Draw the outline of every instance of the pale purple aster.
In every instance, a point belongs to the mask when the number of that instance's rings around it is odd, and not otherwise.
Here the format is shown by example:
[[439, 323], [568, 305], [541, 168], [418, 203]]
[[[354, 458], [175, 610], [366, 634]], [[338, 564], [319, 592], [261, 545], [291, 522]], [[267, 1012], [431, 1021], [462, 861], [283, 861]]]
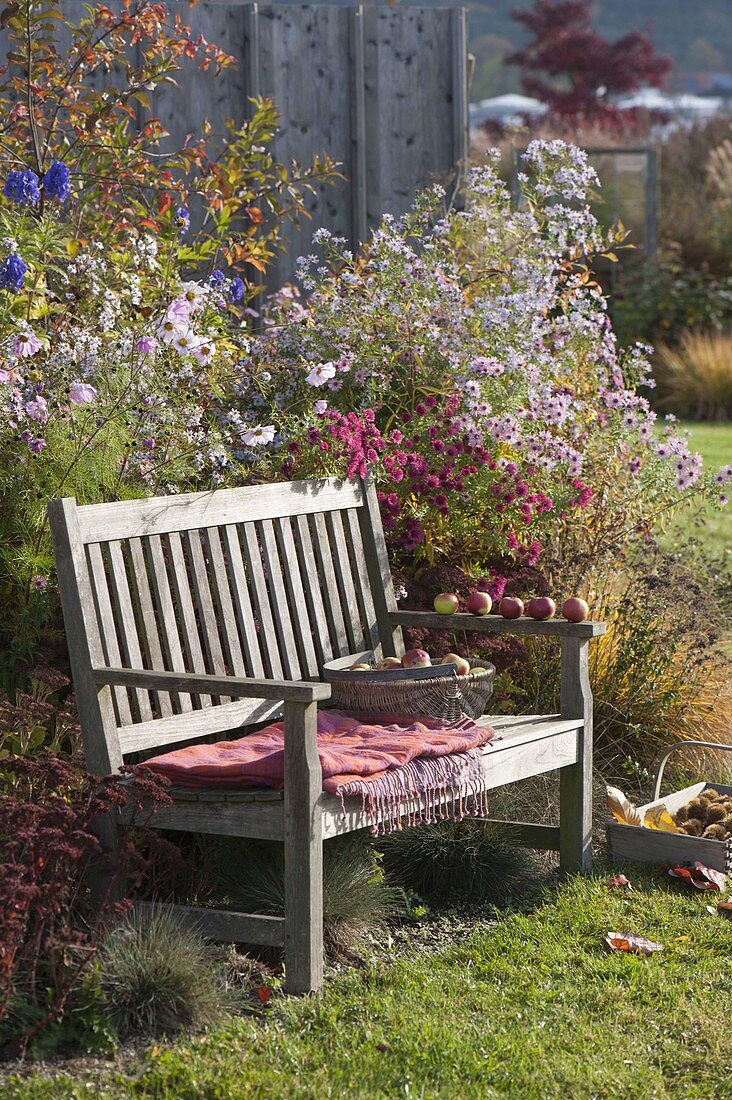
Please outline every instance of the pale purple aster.
[[41, 575], [36, 575], [31, 578], [31, 587], [37, 590], [42, 590], [46, 588], [48, 584], [47, 578]]

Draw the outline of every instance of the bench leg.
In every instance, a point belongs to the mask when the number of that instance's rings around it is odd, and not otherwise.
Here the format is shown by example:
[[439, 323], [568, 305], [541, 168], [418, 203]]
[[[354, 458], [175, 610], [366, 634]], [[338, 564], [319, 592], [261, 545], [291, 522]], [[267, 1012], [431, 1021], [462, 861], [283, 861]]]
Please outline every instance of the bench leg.
[[563, 875], [579, 872], [589, 873], [592, 868], [593, 708], [588, 669], [589, 641], [566, 636], [562, 641], [561, 686], [561, 712], [563, 717], [583, 719], [583, 727], [578, 733], [578, 758], [576, 764], [560, 769], [560, 870]]
[[285, 703], [285, 987], [288, 993], [305, 994], [319, 990], [323, 980], [323, 856], [321, 795], [322, 777], [316, 744], [317, 704]]

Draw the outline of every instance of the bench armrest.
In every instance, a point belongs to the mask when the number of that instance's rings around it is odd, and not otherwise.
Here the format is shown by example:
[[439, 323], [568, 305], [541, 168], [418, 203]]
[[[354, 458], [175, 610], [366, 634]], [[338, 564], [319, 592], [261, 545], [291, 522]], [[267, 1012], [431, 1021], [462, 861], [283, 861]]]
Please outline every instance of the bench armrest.
[[566, 638], [588, 639], [600, 636], [606, 632], [606, 624], [602, 622], [587, 621], [579, 623], [573, 623], [563, 619], [536, 620], [529, 617], [522, 617], [518, 619], [507, 619], [497, 615], [482, 616], [463, 613], [445, 615], [433, 612], [401, 610], [389, 613], [390, 622], [395, 626], [474, 632], [543, 636]]
[[267, 699], [292, 703], [310, 703], [330, 699], [331, 687], [327, 683], [223, 676], [121, 668], [93, 668], [92, 674], [96, 684], [103, 685], [142, 688], [142, 689], [229, 696], [239, 698]]

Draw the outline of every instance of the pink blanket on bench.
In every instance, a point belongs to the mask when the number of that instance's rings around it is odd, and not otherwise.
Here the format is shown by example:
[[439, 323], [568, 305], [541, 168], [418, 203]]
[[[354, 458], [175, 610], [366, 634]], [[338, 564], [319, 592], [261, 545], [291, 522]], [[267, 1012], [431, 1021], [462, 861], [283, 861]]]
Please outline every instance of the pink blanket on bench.
[[[388, 719], [389, 725], [353, 718], [335, 711], [318, 711], [317, 747], [323, 774], [323, 789], [342, 798], [360, 794], [364, 808], [387, 816], [394, 827], [399, 825], [403, 804], [418, 795], [446, 796], [451, 788], [463, 787], [482, 804], [482, 762], [478, 749], [492, 740], [493, 730], [466, 719], [456, 723], [429, 719], [420, 721]], [[169, 778], [174, 785], [192, 788], [284, 787], [284, 723], [276, 722], [263, 730], [232, 741], [193, 745], [155, 757], [146, 762], [151, 769]], [[434, 820], [434, 816], [447, 816], [438, 808], [415, 810], [417, 820]], [[449, 816], [463, 816], [468, 811], [463, 797]]]

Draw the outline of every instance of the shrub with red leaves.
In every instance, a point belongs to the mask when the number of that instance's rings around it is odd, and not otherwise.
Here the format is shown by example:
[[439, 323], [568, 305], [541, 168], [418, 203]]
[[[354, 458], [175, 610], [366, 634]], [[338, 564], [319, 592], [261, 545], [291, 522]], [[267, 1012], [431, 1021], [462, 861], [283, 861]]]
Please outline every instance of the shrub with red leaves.
[[[136, 823], [148, 818], [158, 805], [170, 801], [160, 780], [145, 768], [126, 768], [126, 779], [93, 777], [71, 763], [46, 752], [36, 757], [14, 756], [3, 759], [0, 772], [0, 1024], [8, 1016], [13, 996], [20, 996], [35, 1008], [33, 1022], [14, 1033], [3, 1027], [5, 1041], [0, 1056], [18, 1056], [44, 1027], [61, 1018], [68, 997], [93, 959], [106, 928], [131, 902], [120, 898], [132, 850], [129, 828], [121, 831], [120, 849], [112, 865], [94, 830], [97, 819], [123, 810]], [[105, 877], [103, 895], [92, 908], [89, 892], [89, 875], [93, 870]]]

